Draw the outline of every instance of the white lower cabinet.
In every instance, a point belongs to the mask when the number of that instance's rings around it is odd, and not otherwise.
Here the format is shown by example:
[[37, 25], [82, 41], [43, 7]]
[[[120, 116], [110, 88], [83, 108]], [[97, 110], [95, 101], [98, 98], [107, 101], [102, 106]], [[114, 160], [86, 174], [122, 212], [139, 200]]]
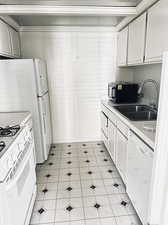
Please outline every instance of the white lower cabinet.
[[109, 120], [108, 125], [108, 141], [109, 145], [108, 143], [109, 149], [109, 153], [114, 163], [116, 163], [116, 158], [115, 154], [116, 146], [115, 147], [116, 143], [116, 133], [117, 129], [115, 125]]
[[[101, 127], [102, 139], [111, 157], [121, 176], [125, 184], [126, 182], [126, 171], [127, 153], [127, 144], [128, 140], [127, 137], [129, 128], [112, 113], [106, 108], [104, 111], [104, 107], [100, 107], [102, 108], [101, 115]], [[114, 118], [114, 122], [112, 119], [110, 118]]]
[[101, 128], [102, 138], [105, 145], [107, 149], [109, 149], [108, 144], [108, 118], [104, 112], [101, 112], [100, 117], [101, 115]]
[[104, 135], [104, 137], [105, 135], [107, 139], [108, 137], [108, 118], [105, 113], [101, 112], [101, 128], [102, 132]]
[[119, 171], [120, 174], [125, 184], [126, 180], [126, 169], [127, 153], [127, 143], [128, 141], [126, 137], [117, 129], [116, 136], [116, 166]]

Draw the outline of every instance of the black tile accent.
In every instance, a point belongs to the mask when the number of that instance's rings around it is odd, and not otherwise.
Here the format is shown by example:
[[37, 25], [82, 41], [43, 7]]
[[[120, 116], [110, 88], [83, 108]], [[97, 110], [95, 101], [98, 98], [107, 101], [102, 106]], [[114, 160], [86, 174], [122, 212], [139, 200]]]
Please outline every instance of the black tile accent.
[[112, 185], [117, 188], [118, 186], [119, 188], [119, 184], [115, 183]]
[[73, 162], [69, 161], [68, 160], [67, 164], [71, 164]]
[[71, 145], [69, 144], [66, 146], [71, 147]]
[[70, 206], [69, 206], [65, 209], [70, 212], [73, 208]]
[[48, 192], [48, 189], [44, 188], [46, 189], [43, 189], [42, 191], [44, 194]]
[[67, 154], [69, 155], [73, 153], [69, 152]]
[[54, 164], [51, 162], [47, 164], [50, 166], [52, 166]]
[[52, 176], [49, 174], [46, 175], [47, 179], [48, 178]]
[[68, 174], [67, 172], [67, 176], [71, 176], [73, 174], [69, 172]]
[[85, 151], [83, 152], [86, 154], [89, 152]]
[[53, 147], [52, 145], [52, 148], [56, 148], [55, 144]]
[[121, 204], [122, 206], [126, 206], [128, 203], [124, 201], [122, 201]]
[[94, 190], [94, 189], [97, 187], [93, 185], [91, 186], [89, 187]]
[[52, 153], [49, 155], [53, 156], [56, 154]]
[[85, 147], [86, 145], [87, 144], [83, 144], [81, 145]]
[[105, 162], [109, 161], [107, 160], [109, 159], [104, 159]]
[[90, 160], [87, 160], [84, 162], [89, 163], [90, 163]]
[[113, 171], [112, 170], [108, 170], [108, 173], [112, 173]]
[[45, 210], [42, 208], [41, 207], [38, 211], [39, 214], [42, 214]]
[[65, 190], [70, 191], [72, 191], [72, 189], [73, 188], [69, 187]]
[[102, 145], [100, 144], [102, 143], [97, 143], [98, 146]]
[[92, 172], [93, 171], [88, 171], [88, 175], [89, 173], [91, 176]]
[[101, 206], [97, 203], [93, 206], [97, 209], [99, 209]]
[[101, 150], [99, 151], [102, 153], [105, 151]]

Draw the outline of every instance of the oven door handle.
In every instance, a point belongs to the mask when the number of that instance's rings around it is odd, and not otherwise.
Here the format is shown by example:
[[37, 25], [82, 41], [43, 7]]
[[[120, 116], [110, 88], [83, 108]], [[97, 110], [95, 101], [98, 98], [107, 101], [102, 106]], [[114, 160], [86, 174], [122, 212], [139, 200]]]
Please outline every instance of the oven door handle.
[[11, 189], [15, 184], [16, 186], [16, 183], [20, 177], [22, 173], [23, 172], [26, 165], [30, 158], [30, 155], [33, 154], [33, 147], [31, 143], [27, 151], [27, 152], [26, 156], [27, 155], [23, 161], [22, 160], [20, 167], [19, 165], [18, 174], [16, 171], [16, 173], [10, 183], [10, 180], [8, 184], [5, 184], [5, 189], [7, 190]]

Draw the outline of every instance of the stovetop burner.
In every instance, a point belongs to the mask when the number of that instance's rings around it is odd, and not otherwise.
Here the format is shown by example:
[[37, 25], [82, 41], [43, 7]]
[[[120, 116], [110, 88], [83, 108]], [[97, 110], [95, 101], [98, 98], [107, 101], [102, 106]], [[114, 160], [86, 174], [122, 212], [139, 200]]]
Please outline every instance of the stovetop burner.
[[0, 128], [0, 137], [8, 137], [15, 136], [20, 129], [20, 126], [18, 125], [14, 126], [3, 127], [5, 128], [1, 127]]
[[0, 141], [0, 153], [5, 147], [6, 146], [4, 141]]

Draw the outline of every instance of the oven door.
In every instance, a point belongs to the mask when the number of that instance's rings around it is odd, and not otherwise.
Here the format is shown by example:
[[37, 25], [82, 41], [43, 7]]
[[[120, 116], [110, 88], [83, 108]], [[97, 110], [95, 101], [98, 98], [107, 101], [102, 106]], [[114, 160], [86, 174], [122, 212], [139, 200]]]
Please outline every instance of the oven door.
[[3, 215], [1, 210], [1, 216], [3, 216], [3, 225], [24, 225], [26, 220], [27, 214], [31, 200], [36, 183], [35, 167], [34, 162], [33, 145], [31, 145], [27, 151], [27, 152], [24, 158], [20, 164], [18, 169], [14, 176], [14, 177], [4, 184], [2, 196], [3, 202], [3, 206], [1, 206], [2, 211], [3, 209]]

